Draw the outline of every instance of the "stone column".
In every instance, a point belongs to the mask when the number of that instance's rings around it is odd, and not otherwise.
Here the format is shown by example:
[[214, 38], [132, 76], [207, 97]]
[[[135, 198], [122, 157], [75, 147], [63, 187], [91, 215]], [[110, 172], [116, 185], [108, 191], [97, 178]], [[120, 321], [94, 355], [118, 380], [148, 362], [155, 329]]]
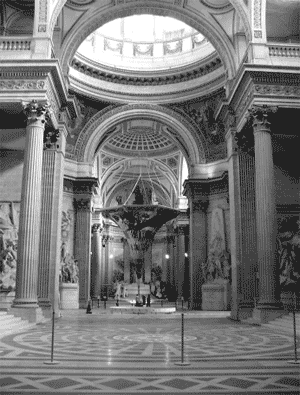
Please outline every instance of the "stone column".
[[184, 285], [185, 263], [185, 236], [186, 226], [179, 225], [177, 228], [177, 236], [176, 234], [177, 241], [177, 245], [176, 276], [176, 285], [178, 298], [180, 298], [184, 296], [184, 289], [185, 283]]
[[257, 237], [258, 264], [259, 278], [259, 301], [258, 308], [265, 309], [273, 309], [280, 307], [279, 298], [279, 281], [275, 255], [277, 230], [276, 211], [276, 202], [274, 172], [271, 131], [268, 116], [271, 112], [275, 112], [277, 108], [264, 106], [253, 106], [249, 111], [253, 121], [253, 125], [255, 152], [255, 177], [256, 199], [256, 215]]
[[175, 240], [174, 239], [174, 230], [173, 225], [167, 224], [167, 235], [166, 239], [167, 239], [166, 251], [170, 258], [166, 260], [166, 279], [167, 287], [166, 285], [168, 296], [169, 297], [171, 297], [172, 293], [173, 291], [174, 293], [174, 269], [176, 254], [175, 255], [174, 244]]
[[38, 301], [40, 306], [46, 311], [52, 307], [58, 317], [59, 315], [59, 276], [61, 253], [61, 220], [63, 193], [64, 163], [64, 152], [66, 131], [63, 126], [58, 130], [49, 130], [45, 136], [42, 173], [42, 185], [41, 224], [39, 256], [38, 287]]
[[112, 282], [112, 271], [110, 267], [110, 242], [113, 238], [107, 234], [102, 236], [103, 252], [102, 256], [103, 256], [104, 279], [103, 290], [105, 296], [109, 296], [110, 289]]
[[[40, 230], [41, 208], [41, 199], [43, 144], [47, 106], [33, 101], [25, 107], [25, 113], [27, 117], [25, 152], [21, 200], [19, 227], [18, 252], [16, 279], [16, 296], [12, 307], [15, 307], [14, 314], [23, 316], [31, 321], [39, 321], [42, 317], [41, 310], [38, 310], [37, 295], [38, 264], [39, 260], [39, 242]], [[28, 310], [20, 309], [16, 308], [25, 308]]]
[[193, 179], [184, 181], [184, 194], [189, 198], [190, 220], [190, 230], [189, 259], [190, 293], [190, 309], [201, 309], [202, 301], [202, 285], [204, 281], [202, 271], [202, 265], [206, 262], [207, 254], [207, 217], [206, 213], [207, 205], [207, 196], [206, 187], [202, 180], [191, 180]]
[[103, 271], [101, 266], [102, 266], [101, 252], [102, 248], [102, 239], [101, 235], [102, 229], [100, 224], [94, 224], [92, 227], [92, 244], [91, 267], [91, 293], [92, 297], [96, 298], [100, 295], [101, 291], [102, 274]]

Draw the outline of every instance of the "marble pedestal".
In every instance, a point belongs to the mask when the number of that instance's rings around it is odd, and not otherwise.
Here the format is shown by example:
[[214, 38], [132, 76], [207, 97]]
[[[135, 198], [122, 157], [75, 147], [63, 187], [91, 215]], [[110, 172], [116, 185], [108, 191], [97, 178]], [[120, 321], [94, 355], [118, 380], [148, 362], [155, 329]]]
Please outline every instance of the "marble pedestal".
[[60, 285], [60, 308], [63, 309], [79, 309], [79, 288], [77, 283], [63, 283], [61, 284]]
[[230, 309], [230, 298], [231, 288], [228, 280], [219, 280], [214, 281], [210, 283], [204, 284], [202, 287], [202, 310], [207, 311], [222, 311]]

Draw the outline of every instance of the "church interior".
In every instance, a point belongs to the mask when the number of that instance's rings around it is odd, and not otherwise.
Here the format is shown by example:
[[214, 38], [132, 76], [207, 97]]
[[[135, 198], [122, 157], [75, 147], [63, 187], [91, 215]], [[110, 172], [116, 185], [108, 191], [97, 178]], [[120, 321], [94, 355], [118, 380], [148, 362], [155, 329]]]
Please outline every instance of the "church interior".
[[[76, 393], [204, 393], [296, 393], [300, 382], [291, 366], [275, 372], [276, 353], [282, 352], [284, 362], [293, 348], [292, 333], [272, 324], [280, 322], [299, 322], [300, 290], [300, 168], [298, 164], [300, 100], [300, 1], [295, 0], [0, 0], [0, 302], [0, 314], [4, 328], [0, 335], [0, 352], [5, 354], [8, 380], [3, 382], [8, 393], [44, 393], [57, 391]], [[247, 349], [238, 330], [245, 331], [251, 351], [259, 360], [270, 359], [274, 371], [259, 361], [259, 368], [268, 376], [265, 381], [256, 379], [254, 366], [249, 367], [252, 379], [243, 382], [242, 376], [205, 385], [190, 369], [188, 381], [174, 377], [179, 372], [168, 366], [180, 353], [180, 336], [171, 325], [180, 326], [180, 312], [185, 312], [187, 353], [192, 365], [204, 366], [205, 358], [220, 362], [216, 369], [226, 369], [224, 360], [239, 360], [247, 370], [241, 351]], [[26, 382], [26, 351], [34, 372], [41, 362], [34, 357], [48, 350], [51, 340], [42, 336], [56, 322], [61, 358], [81, 375], [81, 368], [106, 369], [115, 378], [90, 387], [69, 377], [66, 369], [63, 378], [53, 366], [52, 387], [41, 369], [39, 380]], [[165, 381], [157, 377], [154, 385], [137, 374], [134, 383], [118, 371], [124, 361], [129, 362], [128, 375], [139, 371], [138, 360], [146, 370], [152, 368], [147, 355], [164, 371]], [[105, 336], [94, 336], [98, 345], [94, 354], [87, 333], [96, 333], [98, 323], [105, 318], [103, 329]], [[78, 363], [71, 361], [72, 349], [65, 346], [64, 334], [69, 328], [72, 347], [78, 344]], [[123, 344], [145, 345], [135, 361]], [[221, 345], [226, 327], [232, 343], [227, 355]], [[213, 352], [201, 355], [206, 336]], [[105, 355], [97, 368], [93, 359], [102, 349]], [[213, 332], [221, 344], [217, 349], [208, 334]], [[24, 379], [17, 383], [15, 365]], [[196, 330], [199, 318], [207, 329]], [[300, 333], [295, 329], [295, 354]], [[18, 363], [11, 349], [23, 356]]]

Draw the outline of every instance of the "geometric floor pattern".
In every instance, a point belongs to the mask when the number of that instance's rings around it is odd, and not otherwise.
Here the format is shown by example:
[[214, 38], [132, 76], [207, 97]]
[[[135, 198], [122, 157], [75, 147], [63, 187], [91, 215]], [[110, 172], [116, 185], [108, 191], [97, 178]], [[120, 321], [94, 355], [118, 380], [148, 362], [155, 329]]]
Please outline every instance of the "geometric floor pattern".
[[84, 310], [65, 312], [55, 325], [54, 360], [60, 363], [56, 365], [45, 365], [43, 361], [50, 361], [51, 345], [51, 323], [39, 325], [21, 333], [8, 335], [0, 339], [0, 394], [7, 394], [150, 394], [176, 394], [296, 394], [300, 394], [300, 377], [299, 366], [287, 363], [294, 358], [294, 346], [293, 337], [278, 331], [237, 323], [225, 318], [203, 318], [192, 315], [185, 314], [184, 333], [184, 361], [191, 364], [187, 366], [179, 366], [174, 363], [181, 361], [182, 355], [181, 332], [181, 315], [167, 317], [128, 315], [117, 316], [96, 314], [98, 310], [93, 310], [93, 315], [86, 315]]

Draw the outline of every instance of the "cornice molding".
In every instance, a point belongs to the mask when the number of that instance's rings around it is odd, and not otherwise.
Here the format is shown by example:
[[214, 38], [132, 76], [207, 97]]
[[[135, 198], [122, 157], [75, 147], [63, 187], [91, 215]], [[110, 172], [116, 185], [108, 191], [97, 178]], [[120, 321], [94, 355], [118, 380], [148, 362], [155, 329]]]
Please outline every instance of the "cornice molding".
[[267, 99], [271, 100], [272, 105], [279, 106], [290, 106], [296, 108], [300, 108], [300, 77], [297, 67], [276, 67], [276, 70], [269, 66], [245, 65], [240, 72], [236, 82], [231, 91], [229, 98], [221, 104], [217, 111], [217, 118], [226, 119], [228, 115], [229, 108], [235, 114], [235, 118], [237, 131], [242, 129], [246, 121], [248, 113], [248, 109], [253, 105], [260, 105], [265, 104]]
[[144, 73], [143, 75], [131, 75], [137, 73], [116, 69], [114, 72], [102, 69], [100, 64], [98, 68], [97, 65], [92, 66], [92, 65], [75, 57], [72, 62], [71, 65], [74, 69], [84, 74], [94, 78], [118, 84], [140, 86], [150, 86], [174, 84], [191, 80], [196, 79], [208, 74], [222, 66], [222, 60], [216, 55], [214, 59], [193, 68], [178, 70], [169, 70], [168, 74], [163, 71], [159, 74], [153, 72], [150, 76]]
[[74, 100], [69, 96], [66, 88], [65, 81], [62, 75], [59, 63], [57, 60], [45, 60], [41, 61], [23, 60], [15, 60], [13, 61], [2, 62], [0, 66], [0, 95], [2, 91], [13, 91], [15, 95], [16, 90], [23, 92], [30, 92], [37, 91], [41, 94], [47, 96], [55, 112], [55, 117], [57, 117], [61, 108], [67, 108], [70, 117], [76, 117], [78, 113]]
[[186, 88], [184, 83], [181, 83], [181, 86], [176, 86], [176, 90], [165, 89], [164, 91], [159, 92], [160, 87], [167, 87], [173, 85], [156, 85], [150, 91], [141, 91], [142, 86], [135, 87], [130, 85], [133, 89], [129, 92], [128, 91], [124, 92], [120, 89], [124, 85], [113, 85], [114, 89], [107, 89], [102, 86], [95, 87], [92, 77], [89, 81], [84, 82], [71, 75], [70, 78], [70, 82], [73, 91], [99, 100], [99, 98], [106, 101], [112, 101], [118, 103], [125, 103], [125, 104], [134, 102], [138, 103], [142, 102], [154, 104], [166, 104], [175, 102], [184, 101], [212, 94], [220, 89], [224, 87], [225, 79], [225, 73], [221, 67], [206, 75], [207, 80], [201, 82], [201, 84], [193, 84], [193, 86]]

